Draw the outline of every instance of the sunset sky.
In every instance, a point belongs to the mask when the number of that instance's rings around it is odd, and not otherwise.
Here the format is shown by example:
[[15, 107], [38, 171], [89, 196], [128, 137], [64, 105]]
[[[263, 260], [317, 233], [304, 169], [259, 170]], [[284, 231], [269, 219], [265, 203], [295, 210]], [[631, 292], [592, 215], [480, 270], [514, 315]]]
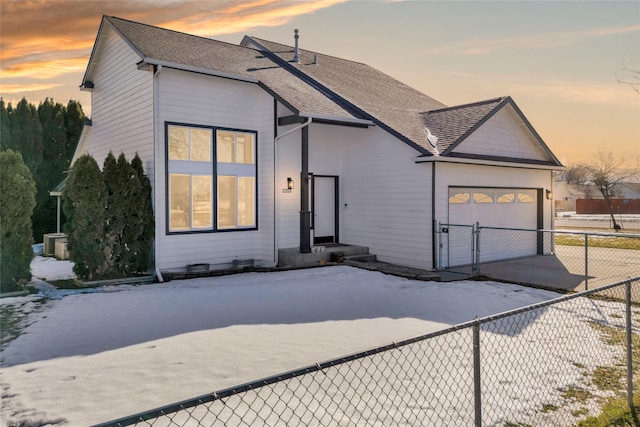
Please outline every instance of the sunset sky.
[[[630, 166], [640, 166], [640, 94], [631, 86], [620, 82], [640, 78], [640, 1], [618, 2], [500, 2], [364, 1], [318, 0], [310, 2], [262, 0], [232, 1], [190, 0], [107, 1], [89, 0], [0, 0], [0, 97], [15, 105], [22, 97], [36, 104], [48, 97], [65, 104], [70, 99], [79, 100], [90, 116], [90, 95], [78, 89], [103, 15], [110, 15], [238, 44], [245, 33], [285, 44], [293, 44], [293, 28], [300, 29], [300, 47], [369, 64], [450, 106], [506, 95], [511, 95], [538, 132], [563, 163], [570, 164], [585, 160], [602, 148], [624, 154]], [[631, 74], [625, 67], [639, 72]]]

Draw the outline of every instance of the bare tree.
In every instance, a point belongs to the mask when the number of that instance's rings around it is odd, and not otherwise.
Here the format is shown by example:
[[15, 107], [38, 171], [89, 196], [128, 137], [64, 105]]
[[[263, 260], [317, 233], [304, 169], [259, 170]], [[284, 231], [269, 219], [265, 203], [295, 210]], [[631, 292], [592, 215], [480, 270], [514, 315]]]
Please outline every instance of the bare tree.
[[624, 63], [623, 64], [622, 71], [624, 75], [617, 78], [618, 82], [624, 84], [628, 85], [636, 92], [640, 95], [640, 67], [638, 68], [635, 67], [631, 68]]
[[622, 228], [617, 222], [613, 211], [612, 200], [617, 194], [617, 188], [620, 183], [634, 178], [640, 175], [640, 170], [631, 168], [628, 169], [624, 167], [625, 160], [624, 156], [618, 156], [611, 152], [600, 148], [591, 161], [580, 164], [579, 167], [587, 171], [587, 178], [599, 191], [602, 195], [608, 208], [613, 224], [614, 229], [618, 230]]
[[588, 171], [579, 165], [572, 165], [566, 169], [563, 173], [563, 179], [567, 184], [578, 185], [585, 185], [588, 180]]

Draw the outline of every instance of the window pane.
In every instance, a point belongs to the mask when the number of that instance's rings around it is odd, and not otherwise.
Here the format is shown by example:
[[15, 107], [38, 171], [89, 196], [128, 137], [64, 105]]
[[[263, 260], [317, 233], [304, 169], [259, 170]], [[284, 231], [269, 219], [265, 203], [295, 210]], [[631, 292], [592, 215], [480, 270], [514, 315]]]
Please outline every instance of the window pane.
[[234, 228], [236, 225], [236, 177], [232, 176], [218, 176], [218, 228]]
[[171, 160], [188, 160], [189, 147], [188, 144], [189, 129], [184, 127], [168, 126], [169, 158]]
[[238, 177], [238, 226], [255, 226], [255, 179], [252, 177]]
[[253, 153], [254, 147], [253, 139], [253, 134], [243, 133], [236, 133], [236, 162], [239, 163], [254, 164], [254, 157]]
[[459, 204], [468, 203], [470, 199], [470, 193], [468, 192], [458, 192], [460, 193], [455, 193], [450, 195], [449, 199], [449, 203], [452, 204]]
[[474, 202], [477, 203], [493, 203], [493, 194], [491, 193], [479, 192], [474, 192], [473, 197]]
[[190, 175], [185, 175], [171, 174], [169, 183], [170, 189], [169, 193], [170, 197], [170, 231], [183, 230], [187, 230], [191, 227], [189, 222], [190, 214]]
[[515, 201], [516, 196], [514, 192], [498, 192], [497, 195], [497, 203], [514, 203]]
[[518, 192], [518, 202], [521, 203], [534, 203], [535, 199], [534, 200], [533, 192]]
[[211, 159], [211, 130], [207, 129], [198, 129], [192, 128], [191, 131], [191, 157], [190, 155], [192, 161], [202, 161], [209, 162]]
[[212, 193], [211, 189], [212, 185], [212, 176], [192, 176], [192, 185], [193, 189], [192, 193], [193, 201], [193, 213], [192, 228], [212, 228]]
[[220, 162], [230, 163], [234, 162], [234, 133], [226, 131], [217, 131], [217, 161]]

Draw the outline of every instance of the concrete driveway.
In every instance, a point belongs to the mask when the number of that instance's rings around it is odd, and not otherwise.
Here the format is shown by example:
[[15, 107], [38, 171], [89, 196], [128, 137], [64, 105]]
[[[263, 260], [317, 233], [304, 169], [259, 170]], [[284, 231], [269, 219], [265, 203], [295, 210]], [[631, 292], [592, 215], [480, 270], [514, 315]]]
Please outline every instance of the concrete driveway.
[[589, 248], [587, 268], [585, 270], [585, 249], [581, 247], [556, 245], [556, 251], [554, 255], [537, 256], [512, 260], [480, 264], [480, 274], [493, 279], [553, 289], [559, 289], [567, 291], [580, 291], [594, 288], [640, 276], [640, 251], [627, 249], [597, 248]]

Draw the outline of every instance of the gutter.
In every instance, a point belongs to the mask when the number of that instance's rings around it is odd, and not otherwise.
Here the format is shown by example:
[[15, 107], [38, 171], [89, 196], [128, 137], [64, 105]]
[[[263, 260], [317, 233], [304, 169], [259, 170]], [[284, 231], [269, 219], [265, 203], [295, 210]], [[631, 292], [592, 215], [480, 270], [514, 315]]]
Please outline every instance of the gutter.
[[429, 163], [433, 162], [450, 163], [462, 164], [481, 165], [528, 169], [549, 170], [556, 170], [561, 171], [566, 170], [566, 166], [552, 165], [547, 165], [524, 163], [518, 163], [506, 161], [462, 158], [458, 157], [444, 157], [438, 156], [424, 157], [420, 156], [413, 159], [415, 163]]

